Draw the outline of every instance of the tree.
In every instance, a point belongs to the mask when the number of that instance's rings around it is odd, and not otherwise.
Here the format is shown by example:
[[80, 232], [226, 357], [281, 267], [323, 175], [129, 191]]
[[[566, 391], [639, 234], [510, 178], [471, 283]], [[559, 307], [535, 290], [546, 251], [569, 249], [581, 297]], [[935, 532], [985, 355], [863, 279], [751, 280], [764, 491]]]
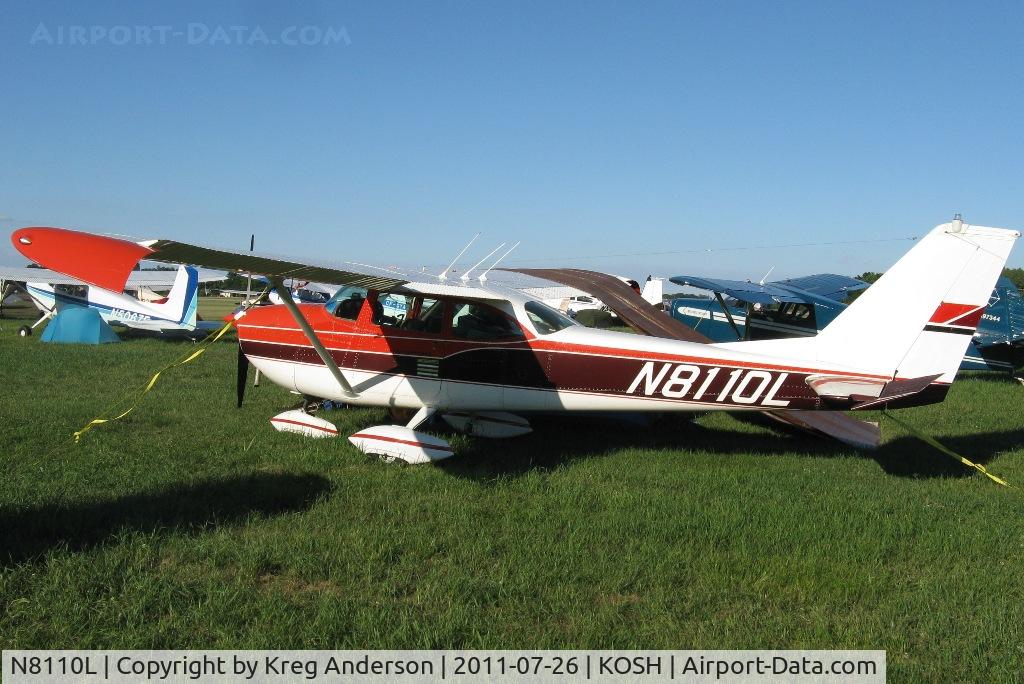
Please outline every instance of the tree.
[[1010, 278], [1018, 288], [1024, 288], [1024, 268], [1004, 268], [1003, 275]]
[[865, 272], [855, 277], [860, 280], [870, 283], [876, 282], [883, 274], [878, 272], [872, 272], [868, 271], [870, 272]]

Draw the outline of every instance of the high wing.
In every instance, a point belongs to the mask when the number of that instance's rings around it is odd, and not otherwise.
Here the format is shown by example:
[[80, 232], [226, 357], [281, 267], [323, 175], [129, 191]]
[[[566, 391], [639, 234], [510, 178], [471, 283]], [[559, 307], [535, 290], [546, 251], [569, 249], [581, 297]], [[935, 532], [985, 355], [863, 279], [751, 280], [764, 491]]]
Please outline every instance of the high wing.
[[207, 268], [264, 275], [272, 279], [296, 278], [338, 285], [350, 285], [380, 289], [391, 288], [406, 284], [408, 280], [353, 271], [324, 264], [307, 264], [285, 259], [248, 252], [234, 252], [193, 245], [170, 240], [150, 240], [137, 243], [122, 239], [51, 227], [26, 227], [12, 233], [12, 244], [26, 257], [61, 273], [78, 278], [89, 284], [118, 292], [123, 291], [134, 266], [142, 259], [159, 262], [196, 264]]
[[811, 304], [833, 308], [845, 298], [847, 292], [867, 288], [869, 284], [859, 280], [832, 274], [821, 274], [768, 283], [760, 283], [723, 279], [715, 279], [684, 275], [671, 278], [670, 282], [680, 285], [705, 289], [744, 302], [769, 306], [780, 303], [798, 303]]
[[153, 251], [146, 259], [161, 261], [195, 263], [208, 267], [238, 272], [258, 273], [272, 279], [276, 278], [314, 281], [335, 285], [348, 285], [379, 289], [390, 288], [405, 284], [407, 280], [384, 276], [377, 276], [349, 270], [343, 270], [327, 264], [302, 263], [250, 252], [234, 252], [204, 247], [168, 240], [151, 240], [139, 244]]
[[818, 274], [776, 281], [772, 285], [791, 287], [824, 297], [842, 302], [849, 292], [857, 291], [869, 287], [869, 283], [855, 278], [834, 274]]
[[[0, 267], [0, 280], [18, 282], [40, 282], [55, 285], [84, 285], [85, 281], [48, 269], [36, 268]], [[135, 289], [139, 287], [158, 288], [169, 288], [173, 286], [176, 275], [176, 270], [132, 270], [128, 277], [125, 288], [130, 289]], [[224, 274], [204, 269], [199, 271], [198, 282], [202, 283], [219, 281], [224, 280]]]
[[680, 285], [694, 287], [720, 293], [738, 300], [751, 303], [769, 305], [783, 302], [804, 303], [808, 301], [806, 297], [799, 295], [793, 291], [773, 283], [762, 284], [743, 281], [720, 279], [712, 279], [685, 275], [670, 277], [670, 282]]

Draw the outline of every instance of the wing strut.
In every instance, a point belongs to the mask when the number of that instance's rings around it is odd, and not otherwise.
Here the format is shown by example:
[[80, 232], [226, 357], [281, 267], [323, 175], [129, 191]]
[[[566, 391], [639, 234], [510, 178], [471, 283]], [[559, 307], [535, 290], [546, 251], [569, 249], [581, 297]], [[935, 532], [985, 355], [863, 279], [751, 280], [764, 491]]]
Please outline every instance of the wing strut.
[[283, 278], [279, 276], [273, 276], [268, 279], [279, 293], [283, 293], [281, 297], [282, 302], [306, 336], [339, 385], [346, 396], [355, 398], [358, 394], [344, 376], [331, 355], [321, 342], [317, 335], [294, 302], [288, 289], [284, 287]]
[[[722, 308], [729, 323], [736, 335], [738, 340], [742, 342], [743, 338], [740, 332], [727, 305], [726, 304], [720, 292], [716, 291], [714, 293], [717, 301]], [[748, 323], [749, 325], [749, 318]]]

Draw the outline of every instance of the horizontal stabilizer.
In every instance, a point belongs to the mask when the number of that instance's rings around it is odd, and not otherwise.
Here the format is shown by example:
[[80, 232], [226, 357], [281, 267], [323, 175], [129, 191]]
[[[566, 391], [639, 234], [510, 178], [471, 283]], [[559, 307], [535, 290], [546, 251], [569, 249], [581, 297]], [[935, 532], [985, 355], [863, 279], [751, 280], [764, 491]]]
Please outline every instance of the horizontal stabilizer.
[[939, 378], [940, 374], [915, 378], [894, 380], [885, 384], [881, 392], [877, 397], [850, 395], [851, 399], [862, 399], [853, 406], [851, 410], [861, 410], [883, 406], [894, 401], [918, 394], [931, 386], [933, 382]]
[[836, 412], [781, 411], [783, 412], [764, 412], [764, 414], [777, 421], [811, 433], [826, 436], [857, 448], [876, 449], [881, 443], [881, 430], [877, 422], [859, 420], [842, 413]]

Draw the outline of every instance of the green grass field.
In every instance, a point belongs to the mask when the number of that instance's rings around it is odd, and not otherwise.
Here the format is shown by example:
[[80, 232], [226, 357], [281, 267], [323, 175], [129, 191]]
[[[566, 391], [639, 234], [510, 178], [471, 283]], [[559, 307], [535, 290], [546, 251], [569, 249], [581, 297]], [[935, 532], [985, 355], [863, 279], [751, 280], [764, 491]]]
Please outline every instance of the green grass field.
[[[504, 443], [455, 437], [459, 456], [436, 466], [387, 465], [360, 454], [343, 439], [314, 441], [274, 432], [267, 420], [296, 399], [269, 384], [250, 391], [244, 408], [234, 408], [235, 345], [221, 342], [196, 362], [169, 372], [129, 418], [94, 429], [76, 447], [70, 436], [109, 403], [143, 386], [153, 372], [192, 345], [143, 338], [100, 347], [48, 345], [15, 336], [19, 321], [4, 319], [0, 336], [0, 427], [0, 648], [253, 648], [562, 648], [886, 648], [894, 681], [1006, 681], [1021, 677], [1024, 650], [1024, 491], [1000, 488], [886, 423], [884, 447], [872, 454], [711, 414], [689, 423], [669, 418], [650, 431], [583, 420], [536, 420], [534, 434]], [[903, 417], [1017, 485], [1024, 485], [1024, 388], [1006, 378], [977, 375], [957, 382], [945, 404], [900, 412]], [[344, 433], [388, 420], [381, 409], [327, 412]]]

